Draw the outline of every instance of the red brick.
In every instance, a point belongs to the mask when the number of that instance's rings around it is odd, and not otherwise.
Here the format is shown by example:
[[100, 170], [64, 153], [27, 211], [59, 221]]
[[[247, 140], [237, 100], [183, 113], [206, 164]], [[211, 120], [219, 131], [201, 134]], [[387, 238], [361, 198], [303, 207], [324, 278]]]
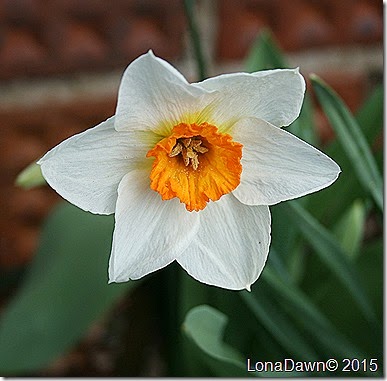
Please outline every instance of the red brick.
[[37, 67], [45, 61], [46, 53], [43, 47], [35, 37], [35, 36], [27, 31], [29, 30], [17, 29], [16, 28], [5, 32], [4, 31], [3, 42], [0, 47], [0, 63], [10, 72], [16, 68], [23, 68], [28, 72], [30, 66]]
[[342, 46], [361, 42], [370, 44], [382, 42], [382, 29], [383, 15], [382, 2], [377, 0], [287, 0], [242, 0], [237, 2], [232, 0], [222, 0], [219, 4], [219, 32], [217, 44], [217, 56], [218, 60], [227, 59], [244, 59], [252, 43], [263, 26], [270, 28], [278, 40], [281, 47], [287, 51], [299, 50], [324, 46]]
[[108, 48], [101, 37], [92, 28], [87, 25], [79, 23], [68, 23], [63, 28], [60, 40], [57, 43], [58, 47], [57, 48], [58, 59], [74, 67], [85, 64], [91, 65], [92, 64], [103, 61], [108, 53]]
[[217, 49], [217, 55], [223, 59], [239, 59], [247, 54], [248, 50], [256, 38], [260, 30], [264, 27], [268, 25], [268, 19], [263, 12], [248, 9], [245, 2], [236, 2], [232, 0], [225, 0], [220, 2], [219, 13], [220, 23], [218, 32]]
[[6, 3], [0, 2], [0, 79], [33, 76], [43, 76], [73, 72], [109, 70], [113, 68], [123, 68], [141, 53], [153, 48], [159, 55], [171, 60], [182, 55], [185, 21], [181, 1], [177, 0], [138, 1], [134, 0], [117, 0], [110, 2], [99, 0], [54, 0], [50, 1], [40, 0], [2, 0]]
[[381, 40], [383, 36], [383, 20], [381, 16], [380, 7], [364, 1], [355, 5], [351, 11], [350, 31], [354, 41], [366, 43], [367, 42], [372, 42], [376, 40]]
[[277, 36], [283, 49], [288, 50], [298, 50], [321, 46], [326, 46], [332, 43], [334, 38], [334, 31], [332, 26], [318, 9], [302, 1], [282, 2], [278, 3], [282, 6], [278, 8], [277, 25]]
[[9, 220], [14, 221], [23, 226], [30, 227], [38, 227], [42, 224], [43, 219], [48, 213], [57, 199], [51, 193], [46, 187], [42, 187], [26, 190], [15, 187], [10, 190], [8, 198]]

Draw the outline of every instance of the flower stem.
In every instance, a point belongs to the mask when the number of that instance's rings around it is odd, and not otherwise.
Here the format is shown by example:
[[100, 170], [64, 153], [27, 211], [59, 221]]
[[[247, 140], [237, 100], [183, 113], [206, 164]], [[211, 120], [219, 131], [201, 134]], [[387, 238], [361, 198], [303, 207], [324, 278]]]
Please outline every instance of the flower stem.
[[197, 68], [198, 81], [205, 79], [207, 77], [206, 70], [206, 64], [201, 43], [194, 11], [195, 0], [183, 0], [184, 8], [188, 24], [190, 34], [191, 42], [193, 47]]

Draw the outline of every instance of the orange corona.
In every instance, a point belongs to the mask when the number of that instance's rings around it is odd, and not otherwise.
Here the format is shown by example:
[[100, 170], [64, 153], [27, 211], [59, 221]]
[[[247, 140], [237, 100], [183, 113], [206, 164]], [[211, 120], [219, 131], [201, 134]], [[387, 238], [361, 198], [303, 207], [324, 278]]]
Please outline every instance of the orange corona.
[[223, 195], [229, 193], [239, 185], [242, 168], [241, 164], [242, 150], [242, 144], [233, 141], [230, 135], [219, 132], [216, 126], [207, 123], [195, 124], [180, 123], [173, 128], [170, 135], [159, 142], [147, 153], [147, 157], [155, 157], [150, 176], [151, 182], [151, 188], [159, 193], [164, 201], [177, 197], [185, 204], [188, 211], [198, 211], [204, 209], [209, 200], [216, 201]]

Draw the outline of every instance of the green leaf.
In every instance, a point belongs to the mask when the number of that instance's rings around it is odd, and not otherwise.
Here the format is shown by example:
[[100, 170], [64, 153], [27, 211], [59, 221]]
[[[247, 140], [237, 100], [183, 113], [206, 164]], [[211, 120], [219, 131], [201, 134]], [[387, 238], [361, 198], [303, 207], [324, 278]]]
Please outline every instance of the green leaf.
[[289, 126], [288, 130], [295, 135], [308, 143], [313, 145], [317, 145], [317, 137], [314, 119], [314, 114], [312, 102], [310, 97], [308, 93], [306, 93], [299, 117]]
[[45, 184], [46, 184], [46, 182], [42, 174], [40, 166], [34, 162], [29, 165], [21, 172], [19, 174], [16, 179], [16, 185], [17, 185], [23, 188], [28, 189], [39, 186]]
[[187, 314], [182, 327], [184, 333], [205, 353], [209, 356], [222, 362], [234, 365], [237, 368], [243, 370], [247, 369], [242, 355], [229, 345], [223, 341], [224, 331], [226, 327], [228, 319], [226, 315], [210, 306], [206, 305], [200, 305], [190, 310]]
[[[269, 295], [267, 295], [263, 292], [253, 294], [243, 290], [240, 294], [242, 299], [250, 309], [256, 318], [284, 349], [296, 358], [304, 360], [318, 360], [318, 356], [313, 348], [304, 338], [301, 334], [299, 329], [293, 323], [276, 304], [271, 301]], [[264, 272], [265, 274], [267, 267]]]
[[[383, 235], [380, 235], [379, 237], [363, 246], [360, 253], [356, 259], [357, 264], [359, 269], [361, 269], [361, 273], [364, 285], [370, 296], [371, 301], [375, 307], [377, 315], [380, 319], [381, 322], [383, 318], [384, 302], [383, 304], [384, 296], [383, 298], [384, 288], [384, 242]], [[378, 336], [382, 339], [383, 334]]]
[[288, 272], [279, 274], [282, 277], [288, 279], [293, 279], [293, 281], [297, 281], [302, 278], [305, 267], [303, 248], [299, 243], [300, 239], [299, 233], [297, 227], [289, 222], [283, 215], [282, 204], [271, 206], [270, 210], [272, 215], [272, 240], [270, 248], [270, 252], [268, 258], [268, 264], [274, 265], [274, 263], [278, 262], [277, 258], [281, 260], [286, 268]]
[[[197, 356], [192, 356], [192, 343], [188, 340], [181, 340], [181, 334], [180, 327], [186, 316], [189, 310], [198, 305], [205, 304], [208, 302], [211, 289], [206, 285], [197, 281], [191, 277], [175, 262], [165, 270], [167, 291], [166, 300], [162, 305], [169, 307], [165, 313], [167, 317], [168, 324], [167, 345], [167, 351], [169, 370], [169, 376], [183, 376], [188, 377], [193, 376], [197, 377], [204, 376], [208, 376], [208, 370], [206, 366], [203, 367], [203, 361]], [[227, 302], [231, 302], [228, 298]]]
[[250, 51], [245, 64], [247, 72], [253, 72], [261, 70], [280, 68], [284, 68], [288, 67], [288, 65], [283, 54], [282, 53], [275, 42], [271, 33], [268, 29], [263, 29], [259, 34]]
[[382, 85], [378, 85], [380, 86], [376, 86], [374, 90], [361, 107], [356, 114], [356, 119], [364, 134], [366, 138], [369, 145], [371, 145], [379, 134], [381, 134], [383, 126], [384, 108], [384, 90]]
[[[294, 280], [289, 271], [283, 260], [279, 255], [276, 249], [272, 246], [271, 245], [270, 250], [268, 257], [268, 260], [266, 266], [268, 266], [274, 270], [280, 277], [284, 279], [290, 283], [294, 281]], [[289, 249], [284, 245], [285, 249], [290, 251], [290, 249]]]
[[317, 351], [319, 347], [316, 344], [323, 348], [325, 352], [331, 355], [335, 354], [344, 356], [361, 357], [361, 351], [355, 347], [341, 334], [335, 328], [326, 317], [313, 303], [305, 293], [304, 293], [296, 286], [283, 281], [280, 277], [276, 276], [270, 269], [266, 268], [262, 275], [265, 280], [282, 300], [283, 309], [290, 311], [288, 313], [298, 320], [303, 329], [315, 338], [316, 342], [314, 346]]
[[356, 120], [336, 93], [316, 75], [311, 75], [310, 77], [315, 91], [323, 109], [336, 133], [342, 148], [346, 153], [351, 162], [356, 175], [362, 185], [373, 197], [377, 206], [381, 209], [383, 208], [383, 182], [376, 163], [362, 131]]
[[[383, 328], [381, 324], [371, 324], [364, 319], [358, 307], [353, 301], [348, 292], [341, 284], [332, 279], [332, 276], [328, 276], [321, 282], [315, 285], [313, 292], [313, 297], [321, 310], [325, 311], [325, 314], [334, 325], [336, 329], [348, 337], [357, 348], [361, 348], [362, 354], [365, 358], [381, 358], [383, 351]], [[353, 261], [356, 265], [359, 276], [366, 291], [369, 296], [368, 300], [372, 304], [380, 323], [383, 319], [383, 252], [382, 245], [372, 253], [363, 245], [358, 257]]]
[[375, 315], [364, 292], [357, 274], [355, 268], [347, 258], [337, 241], [329, 231], [322, 225], [307, 211], [293, 201], [282, 205], [288, 216], [299, 229], [300, 232], [303, 236], [315, 250], [321, 260], [337, 277], [348, 290], [361, 309], [367, 319], [373, 322], [375, 321]]
[[343, 215], [341, 219], [337, 224], [334, 231], [335, 235], [343, 250], [348, 256], [350, 258], [354, 259], [359, 253], [361, 243], [363, 236], [366, 217], [366, 210], [362, 201], [360, 200], [356, 200], [347, 212]]
[[10, 375], [36, 371], [48, 365], [59, 356], [69, 350], [82, 337], [93, 322], [102, 317], [123, 294], [138, 282], [108, 285], [107, 280], [108, 259], [110, 252], [113, 223], [113, 216], [95, 216], [68, 204], [61, 204], [47, 220], [43, 229], [40, 247], [27, 277], [15, 296], [5, 308], [0, 318], [0, 373]]
[[[369, 192], [361, 186], [357, 177], [353, 175], [353, 165], [336, 138], [326, 149], [327, 154], [340, 164], [342, 171], [338, 180], [328, 188], [322, 192], [318, 192], [308, 196], [308, 209], [313, 210], [313, 214], [319, 219], [324, 219], [328, 226], [334, 226], [342, 214], [346, 212], [356, 199], [361, 199], [365, 201], [368, 197]], [[382, 135], [383, 131], [383, 88], [381, 86], [376, 88], [364, 103], [356, 115], [356, 119], [361, 127], [365, 137], [369, 146], [373, 146], [376, 138]], [[378, 151], [383, 151], [381, 147]], [[329, 203], [330, 208], [326, 208]]]
[[199, 81], [204, 80], [207, 76], [207, 66], [204, 54], [202, 47], [201, 38], [200, 39], [198, 24], [196, 18], [196, 14], [195, 10], [196, 0], [183, 0], [183, 4], [184, 10], [186, 17], [190, 34], [191, 41], [197, 68], [197, 75]]

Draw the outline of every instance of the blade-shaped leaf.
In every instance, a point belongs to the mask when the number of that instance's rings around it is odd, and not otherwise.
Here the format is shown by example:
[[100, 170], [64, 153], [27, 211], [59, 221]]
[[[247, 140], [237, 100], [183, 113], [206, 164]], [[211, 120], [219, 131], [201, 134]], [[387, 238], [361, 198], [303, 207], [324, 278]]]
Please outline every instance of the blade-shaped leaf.
[[354, 267], [347, 258], [337, 241], [330, 232], [313, 217], [310, 213], [293, 201], [282, 205], [288, 216], [299, 229], [300, 232], [303, 236], [315, 250], [315, 253], [319, 255], [320, 260], [331, 270], [349, 291], [363, 312], [365, 317], [371, 322], [375, 322], [375, 315], [364, 292], [357, 274]]
[[182, 328], [184, 333], [206, 354], [212, 358], [222, 362], [233, 366], [237, 372], [240, 371], [246, 372], [246, 367], [244, 359], [240, 353], [223, 341], [224, 331], [226, 327], [228, 319], [226, 315], [212, 307], [205, 305], [201, 305], [191, 309], [186, 316]]
[[46, 182], [42, 174], [40, 165], [36, 164], [36, 162], [32, 162], [32, 163], [28, 165], [25, 169], [20, 172], [16, 179], [16, 185], [17, 185], [23, 188], [28, 189], [36, 187], [41, 185], [46, 184]]
[[350, 208], [344, 215], [341, 219], [337, 224], [335, 228], [335, 235], [343, 250], [348, 256], [350, 258], [354, 259], [359, 253], [360, 246], [363, 236], [364, 229], [365, 225], [366, 215], [366, 209], [361, 201], [362, 200], [356, 200]]
[[315, 91], [323, 109], [329, 120], [341, 144], [342, 148], [347, 154], [353, 166], [355, 173], [363, 187], [371, 194], [374, 199], [377, 206], [381, 209], [383, 208], [383, 183], [377, 165], [361, 129], [357, 122], [343, 102], [333, 90], [318, 77], [315, 74], [310, 76]]
[[[318, 192], [308, 196], [308, 209], [313, 211], [314, 215], [319, 219], [324, 218], [328, 226], [333, 226], [341, 216], [353, 203], [357, 199], [361, 199], [365, 200], [368, 196], [368, 191], [361, 186], [356, 176], [353, 176], [353, 165], [336, 138], [326, 149], [326, 153], [341, 165], [342, 172], [338, 180], [323, 192]], [[362, 130], [369, 146], [374, 146], [376, 138], [382, 135], [383, 129], [383, 87], [381, 86], [376, 88], [366, 100], [356, 115], [356, 119]], [[330, 207], [326, 208], [328, 202]], [[382, 151], [381, 147], [378, 151]]]
[[365, 137], [369, 145], [373, 143], [376, 137], [382, 132], [384, 116], [384, 92], [383, 85], [378, 85], [380, 86], [376, 86], [374, 90], [361, 107], [356, 114], [356, 119], [358, 123], [361, 127]]
[[317, 145], [317, 137], [314, 118], [313, 115], [313, 107], [311, 99], [308, 93], [306, 93], [299, 117], [289, 126], [288, 130], [302, 139], [313, 145]]
[[265, 293], [257, 293], [253, 294], [243, 290], [240, 294], [242, 299], [247, 305], [257, 319], [271, 334], [282, 347], [294, 357], [304, 360], [318, 360], [318, 356], [313, 348], [303, 337], [300, 333], [300, 330], [295, 326], [293, 322], [284, 315], [284, 311], [279, 309], [270, 299]]
[[111, 307], [117, 299], [138, 282], [107, 285], [107, 268], [111, 242], [113, 220], [112, 216], [95, 216], [68, 204], [61, 204], [47, 220], [43, 229], [41, 243], [35, 260], [31, 265], [31, 270], [15, 297], [3, 311], [0, 320], [0, 373], [5, 374], [19, 374], [36, 371], [47, 365], [72, 347], [86, 332], [90, 325]]
[[262, 70], [280, 68], [284, 68], [288, 67], [287, 63], [283, 55], [280, 50], [277, 46], [270, 31], [264, 28], [259, 34], [251, 49], [246, 61], [245, 67], [248, 72], [252, 72]]
[[357, 357], [361, 356], [361, 351], [354, 347], [344, 336], [339, 333], [329, 321], [312, 302], [307, 295], [302, 292], [297, 286], [285, 282], [271, 271], [271, 269], [266, 269], [263, 273], [263, 277], [266, 281], [283, 301], [284, 308], [294, 317], [299, 320], [304, 330], [314, 337], [319, 344], [325, 349], [326, 353], [353, 357]]
[[[294, 375], [301, 376], [306, 373], [293, 371], [255, 371], [254, 366], [249, 364], [250, 360], [253, 365], [255, 360], [247, 358], [245, 360], [240, 353], [223, 341], [224, 331], [227, 325], [228, 319], [226, 315], [214, 308], [207, 305], [200, 305], [190, 310], [187, 314], [182, 327], [184, 332], [195, 344], [203, 353], [209, 356], [208, 363], [209, 367], [215, 370], [215, 372], [224, 377], [241, 376], [276, 377], [287, 376], [289, 377]], [[214, 364], [214, 360], [223, 365], [220, 368]]]

